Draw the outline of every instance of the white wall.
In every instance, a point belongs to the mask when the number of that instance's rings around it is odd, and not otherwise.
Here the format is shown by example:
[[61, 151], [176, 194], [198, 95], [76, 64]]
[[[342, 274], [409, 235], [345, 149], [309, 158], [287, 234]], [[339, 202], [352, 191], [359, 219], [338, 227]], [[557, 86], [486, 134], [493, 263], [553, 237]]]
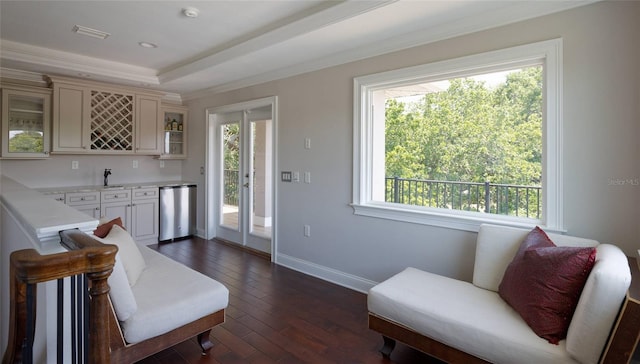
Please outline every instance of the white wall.
[[[638, 140], [640, 136], [640, 49], [637, 44], [640, 33], [640, 2], [605, 2], [502, 27], [298, 76], [190, 101], [189, 160], [184, 163], [183, 178], [204, 183], [199, 167], [204, 165], [205, 135], [205, 109], [274, 95], [279, 97], [278, 158], [280, 170], [312, 171], [312, 184], [278, 183], [278, 257], [287, 262], [296, 261], [311, 270], [358, 279], [379, 282], [409, 265], [456, 278], [471, 279], [475, 234], [441, 228], [355, 216], [350, 206], [352, 182], [352, 81], [357, 76], [561, 37], [564, 41], [564, 216], [567, 233], [617, 244], [630, 256], [640, 245], [640, 229], [638, 209], [640, 205], [640, 187], [632, 184], [610, 185], [610, 179], [639, 179], [640, 175]], [[204, 190], [199, 189], [198, 226], [203, 228]], [[311, 225], [312, 237], [303, 238], [303, 224]], [[312, 150], [304, 150], [304, 137], [312, 138]]]
[[[109, 176], [109, 184], [116, 184], [161, 181], [176, 181], [181, 179], [182, 171], [182, 162], [178, 160], [166, 160], [164, 168], [160, 168], [160, 162], [150, 156], [128, 156], [54, 155], [44, 160], [2, 160], [2, 174], [11, 178], [31, 188], [69, 186], [102, 185], [104, 169], [109, 167], [113, 173]], [[78, 161], [79, 166], [77, 170], [71, 170], [72, 161]], [[138, 160], [138, 169], [133, 169], [133, 160]]]

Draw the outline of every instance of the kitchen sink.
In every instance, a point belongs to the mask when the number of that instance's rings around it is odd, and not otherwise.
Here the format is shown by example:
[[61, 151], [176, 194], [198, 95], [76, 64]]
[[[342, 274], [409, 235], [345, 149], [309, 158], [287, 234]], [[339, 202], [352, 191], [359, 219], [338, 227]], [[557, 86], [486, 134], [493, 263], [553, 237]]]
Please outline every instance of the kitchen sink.
[[111, 185], [107, 186], [104, 186], [101, 188], [106, 189], [124, 189], [124, 185]]

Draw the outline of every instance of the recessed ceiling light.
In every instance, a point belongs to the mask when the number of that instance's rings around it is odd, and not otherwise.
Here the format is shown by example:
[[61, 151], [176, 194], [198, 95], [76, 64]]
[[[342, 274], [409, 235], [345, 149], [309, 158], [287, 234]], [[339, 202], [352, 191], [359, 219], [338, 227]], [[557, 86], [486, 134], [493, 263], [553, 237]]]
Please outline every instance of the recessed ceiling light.
[[191, 18], [195, 18], [198, 17], [199, 13], [199, 11], [197, 8], [191, 7], [187, 7], [182, 9], [182, 13], [187, 17]]
[[106, 39], [110, 34], [103, 31], [98, 30], [78, 25], [74, 25], [72, 29], [72, 31], [78, 34], [84, 35], [100, 39]]
[[157, 48], [158, 46], [156, 44], [148, 42], [140, 42], [138, 43], [141, 47], [148, 48]]

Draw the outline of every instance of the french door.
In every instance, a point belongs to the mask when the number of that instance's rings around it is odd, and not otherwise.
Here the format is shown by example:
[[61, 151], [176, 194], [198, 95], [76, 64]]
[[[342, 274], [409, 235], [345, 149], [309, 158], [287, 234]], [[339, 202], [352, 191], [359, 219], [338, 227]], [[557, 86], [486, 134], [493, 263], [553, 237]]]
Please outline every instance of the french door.
[[216, 233], [217, 237], [270, 254], [272, 250], [274, 199], [274, 184], [273, 105], [267, 105], [214, 113], [215, 148], [218, 152], [217, 165], [217, 182], [214, 186], [216, 197]]

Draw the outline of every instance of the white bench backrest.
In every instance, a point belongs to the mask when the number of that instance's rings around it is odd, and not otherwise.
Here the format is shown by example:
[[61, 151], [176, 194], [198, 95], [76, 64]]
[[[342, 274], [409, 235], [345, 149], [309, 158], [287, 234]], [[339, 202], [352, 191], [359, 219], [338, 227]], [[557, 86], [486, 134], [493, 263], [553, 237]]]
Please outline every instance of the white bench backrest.
[[[473, 284], [479, 287], [497, 292], [500, 283], [507, 267], [514, 257], [520, 245], [531, 229], [516, 228], [493, 225], [482, 224], [478, 233], [473, 279]], [[595, 240], [557, 234], [548, 233], [549, 238], [558, 246], [569, 246], [588, 247], [597, 246], [599, 243]]]
[[[570, 324], [566, 342], [566, 348], [570, 355], [580, 363], [597, 363], [605, 345], [631, 281], [631, 276], [626, 256], [617, 246], [609, 244], [600, 244], [594, 240], [556, 234], [548, 234], [549, 238], [558, 246], [575, 246], [582, 247], [597, 246], [596, 262], [588, 278]], [[497, 292], [505, 270], [515, 255], [521, 243], [530, 230], [490, 225], [482, 225], [478, 233], [473, 280], [473, 284], [479, 287]]]

